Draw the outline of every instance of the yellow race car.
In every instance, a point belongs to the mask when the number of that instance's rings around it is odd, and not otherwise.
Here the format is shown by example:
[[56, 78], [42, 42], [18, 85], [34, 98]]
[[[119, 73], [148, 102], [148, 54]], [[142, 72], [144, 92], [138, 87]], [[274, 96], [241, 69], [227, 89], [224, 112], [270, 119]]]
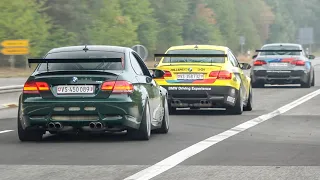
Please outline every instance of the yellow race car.
[[[175, 46], [168, 49], [165, 54], [155, 54], [155, 57], [161, 57], [160, 62], [154, 66], [157, 74], [154, 78], [157, 83], [168, 91], [168, 97], [170, 113], [175, 112], [177, 108], [188, 108], [192, 109], [209, 108], [226, 108], [227, 112], [231, 114], [242, 114], [243, 111], [252, 111], [252, 94], [251, 81], [250, 77], [244, 74], [243, 70], [247, 70], [251, 68], [250, 64], [244, 63], [239, 63], [232, 52], [228, 47], [209, 45], [184, 45], [182, 46]], [[158, 75], [160, 71], [162, 75]]]

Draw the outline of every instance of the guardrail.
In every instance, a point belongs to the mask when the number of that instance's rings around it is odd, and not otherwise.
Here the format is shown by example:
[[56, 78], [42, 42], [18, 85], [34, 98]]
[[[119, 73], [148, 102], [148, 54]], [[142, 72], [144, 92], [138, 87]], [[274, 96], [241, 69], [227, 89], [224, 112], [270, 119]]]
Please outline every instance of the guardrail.
[[13, 92], [17, 92], [22, 91], [23, 87], [23, 85], [12, 85], [10, 86], [4, 86], [0, 87], [0, 94]]

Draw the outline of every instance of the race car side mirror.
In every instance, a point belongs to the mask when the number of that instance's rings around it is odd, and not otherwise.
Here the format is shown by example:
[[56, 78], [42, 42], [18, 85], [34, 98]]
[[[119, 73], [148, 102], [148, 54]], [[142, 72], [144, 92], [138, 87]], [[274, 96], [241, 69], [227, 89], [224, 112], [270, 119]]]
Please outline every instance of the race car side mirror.
[[242, 70], [247, 70], [251, 69], [251, 65], [247, 63], [240, 63], [241, 65], [240, 66]]
[[315, 56], [313, 55], [308, 55], [308, 59], [315, 59]]
[[252, 59], [255, 59], [257, 56], [258, 55], [254, 55], [253, 54]]

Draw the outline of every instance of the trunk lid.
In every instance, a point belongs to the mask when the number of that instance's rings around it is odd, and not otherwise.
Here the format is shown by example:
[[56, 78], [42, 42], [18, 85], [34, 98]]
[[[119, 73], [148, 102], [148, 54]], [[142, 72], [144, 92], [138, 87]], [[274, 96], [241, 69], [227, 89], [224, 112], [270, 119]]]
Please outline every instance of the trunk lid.
[[179, 65], [170, 65], [166, 66], [166, 65], [160, 67], [160, 69], [165, 71], [169, 71], [171, 75], [171, 78], [168, 72], [169, 76], [165, 76], [164, 79], [165, 79], [167, 83], [180, 83], [184, 84], [193, 83], [211, 83], [207, 80], [211, 79], [213, 79], [209, 77], [210, 72], [215, 71], [220, 71], [222, 67], [225, 64], [221, 63], [217, 63], [213, 64], [209, 63], [203, 63], [195, 65], [193, 64], [195, 63], [185, 64], [180, 64], [179, 62]]
[[91, 70], [89, 71], [57, 71], [45, 72], [34, 75], [34, 80], [38, 82], [45, 82], [50, 86], [50, 91], [40, 91], [40, 95], [45, 99], [54, 99], [77, 98], [83, 98], [81, 99], [90, 98], [97, 98], [95, 99], [107, 98], [111, 95], [111, 91], [101, 91], [102, 84], [106, 81], [116, 81], [121, 72], [115, 72], [95, 71]]
[[266, 62], [265, 67], [271, 69], [286, 69], [295, 67], [295, 63], [294, 65], [292, 62], [297, 60], [301, 60], [300, 56], [260, 56], [255, 59], [257, 60], [262, 60]]

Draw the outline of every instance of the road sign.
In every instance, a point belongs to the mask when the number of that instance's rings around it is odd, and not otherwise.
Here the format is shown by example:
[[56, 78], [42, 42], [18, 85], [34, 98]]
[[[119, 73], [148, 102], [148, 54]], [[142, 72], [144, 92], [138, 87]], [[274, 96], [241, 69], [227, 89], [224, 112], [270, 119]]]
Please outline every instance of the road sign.
[[313, 28], [311, 27], [307, 27], [305, 28], [301, 28], [299, 29], [298, 38], [299, 44], [305, 45], [309, 44], [313, 44], [314, 42], [314, 35]]
[[131, 48], [136, 51], [140, 56], [143, 60], [144, 61], [147, 59], [148, 55], [148, 51], [146, 47], [142, 45], [136, 45]]
[[25, 55], [29, 54], [29, 48], [25, 47], [21, 47], [21, 48], [16, 47], [14, 48], [3, 48], [1, 51], [2, 54], [5, 55]]
[[29, 45], [29, 41], [27, 40], [6, 40], [2, 42], [1, 41], [1, 46], [6, 47], [28, 47]]
[[245, 44], [245, 40], [246, 40], [244, 36], [240, 36], [239, 41], [240, 45], [244, 45]]

